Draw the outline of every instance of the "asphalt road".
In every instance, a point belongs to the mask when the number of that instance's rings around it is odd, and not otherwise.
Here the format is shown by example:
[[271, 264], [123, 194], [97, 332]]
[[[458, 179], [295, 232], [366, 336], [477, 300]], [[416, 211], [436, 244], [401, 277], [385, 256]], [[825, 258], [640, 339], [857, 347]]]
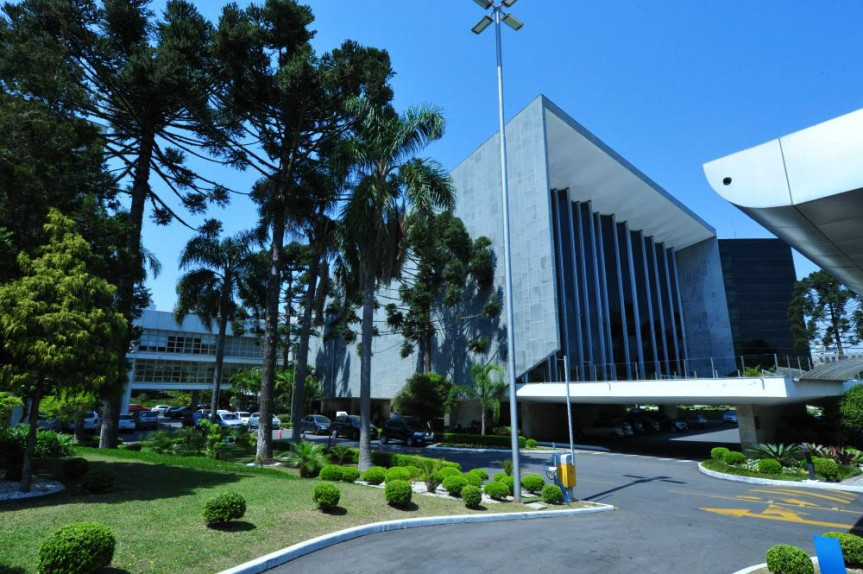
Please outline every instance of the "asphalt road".
[[[863, 495], [835, 491], [757, 486], [718, 480], [699, 474], [695, 460], [592, 451], [576, 452], [578, 479], [576, 498], [612, 504], [618, 508], [615, 512], [523, 522], [508, 522], [429, 527], [367, 536], [311, 554], [273, 571], [296, 573], [341, 572], [363, 573], [408, 572], [415, 574], [447, 572], [484, 572], [569, 571], [591, 573], [729, 573], [764, 560], [765, 550], [777, 543], [795, 544], [814, 554], [811, 535], [831, 530], [853, 530], [863, 534]], [[508, 455], [500, 452], [450, 451], [432, 448], [423, 451], [428, 456], [440, 456], [461, 462], [465, 468], [484, 467], [491, 473], [501, 470], [496, 461]], [[542, 473], [551, 455], [539, 451], [523, 452], [523, 471]]]

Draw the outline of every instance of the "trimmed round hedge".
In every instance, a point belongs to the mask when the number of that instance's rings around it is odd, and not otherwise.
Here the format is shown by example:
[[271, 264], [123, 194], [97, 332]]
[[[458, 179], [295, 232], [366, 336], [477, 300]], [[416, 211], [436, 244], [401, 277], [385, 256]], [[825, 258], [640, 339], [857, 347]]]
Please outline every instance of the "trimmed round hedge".
[[97, 468], [91, 470], [84, 475], [81, 485], [83, 489], [91, 493], [103, 493], [110, 489], [113, 485], [116, 479], [116, 475], [112, 470], [105, 468]]
[[766, 552], [766, 561], [768, 568], [771, 572], [786, 574], [814, 574], [815, 570], [811, 560], [804, 550], [790, 545], [775, 545]]
[[541, 496], [544, 501], [551, 504], [559, 504], [563, 502], [563, 493], [560, 487], [554, 484], [546, 484], [542, 489]]
[[76, 480], [86, 475], [89, 470], [89, 464], [87, 460], [83, 458], [77, 457], [64, 461], [62, 469], [65, 477], [71, 480]]
[[499, 472], [494, 474], [493, 479], [495, 481], [500, 481], [505, 477], [509, 476], [507, 473], [503, 472]]
[[87, 522], [76, 522], [60, 528], [48, 537], [42, 544], [39, 551], [39, 560], [37, 571], [41, 574], [87, 574], [110, 565], [113, 558], [116, 542], [114, 535], [108, 527], [97, 523]]
[[484, 486], [484, 493], [495, 500], [505, 500], [511, 493], [509, 487], [504, 483], [497, 481], [489, 481]]
[[838, 480], [839, 468], [838, 464], [834, 460], [826, 458], [813, 457], [813, 464], [815, 473], [822, 476], [827, 480], [832, 482]]
[[531, 493], [537, 493], [541, 491], [545, 485], [545, 480], [540, 475], [534, 474], [527, 474], [521, 478], [521, 486]]
[[360, 478], [360, 474], [359, 470], [355, 467], [341, 467], [341, 480], [345, 482], [354, 482]]
[[422, 476], [422, 472], [417, 466], [410, 465], [401, 467], [408, 471], [411, 481], [418, 480]]
[[736, 451], [728, 451], [724, 456], [723, 461], [728, 465], [732, 466], [742, 464], [746, 461], [746, 457], [742, 452]]
[[405, 467], [393, 467], [386, 470], [385, 475], [385, 482], [389, 483], [390, 481], [395, 480], [399, 480], [406, 481], [410, 482], [411, 478], [411, 474], [409, 470]]
[[382, 467], [378, 466], [373, 466], [368, 469], [362, 474], [362, 480], [368, 482], [369, 484], [376, 485], [380, 484], [385, 481], [386, 473], [386, 469]]
[[330, 482], [321, 482], [314, 487], [312, 499], [320, 509], [325, 511], [334, 508], [338, 505], [340, 498], [340, 491], [335, 485]]
[[385, 491], [385, 497], [388, 503], [392, 506], [402, 508], [409, 506], [411, 502], [412, 494], [412, 490], [410, 482], [403, 480], [394, 479], [386, 482]]
[[538, 444], [538, 442], [534, 439], [527, 439], [526, 443], [526, 447], [529, 449], [533, 449], [537, 448]]
[[444, 467], [437, 471], [436, 475], [438, 481], [442, 483], [447, 477], [458, 475], [461, 475], [461, 471], [456, 468], [452, 467]]
[[484, 481], [489, 479], [489, 477], [488, 472], [481, 468], [475, 468], [470, 470], [467, 474], [474, 474], [478, 476]]
[[509, 488], [510, 495], [514, 494], [515, 485], [514, 484], [514, 478], [511, 476], [505, 476], [500, 479], [500, 482], [505, 485]]
[[730, 452], [728, 448], [724, 447], [716, 447], [712, 448], [710, 453], [711, 459], [718, 461], [724, 461], [725, 455]]
[[863, 537], [845, 532], [826, 532], [823, 536], [839, 540], [843, 556], [845, 560], [845, 565], [850, 568], [859, 568], [863, 567]]
[[343, 476], [343, 467], [336, 465], [325, 465], [321, 470], [318, 477], [322, 480], [331, 481], [337, 482], [342, 480]]
[[482, 503], [482, 492], [479, 487], [468, 484], [462, 488], [461, 496], [467, 508], [476, 508]]
[[761, 459], [758, 464], [758, 469], [759, 473], [766, 474], [780, 474], [782, 469], [781, 463], [775, 459]]
[[482, 487], [483, 480], [480, 475], [468, 472], [461, 475], [467, 480], [467, 484], [480, 488]]
[[218, 524], [225, 523], [233, 519], [238, 519], [244, 516], [246, 509], [246, 501], [242, 495], [233, 491], [229, 491], [211, 498], [206, 501], [203, 509], [203, 515], [204, 519], [207, 524]]
[[467, 478], [463, 475], [459, 474], [446, 477], [443, 481], [441, 486], [452, 496], [459, 497], [463, 488], [469, 484]]

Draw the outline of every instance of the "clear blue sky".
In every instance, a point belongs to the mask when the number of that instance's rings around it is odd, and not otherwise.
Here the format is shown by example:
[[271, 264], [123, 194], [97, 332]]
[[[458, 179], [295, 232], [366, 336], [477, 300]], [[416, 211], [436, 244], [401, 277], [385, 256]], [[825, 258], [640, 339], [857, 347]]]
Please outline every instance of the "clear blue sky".
[[[541, 92], [716, 228], [719, 238], [771, 237], [769, 233], [715, 194], [704, 179], [702, 163], [863, 107], [863, 53], [858, 42], [863, 28], [863, 1], [695, 0], [521, 0], [511, 9], [526, 25], [518, 34], [503, 27], [504, 81], [507, 120]], [[424, 102], [442, 107], [448, 123], [446, 135], [426, 151], [450, 169], [497, 130], [497, 101], [493, 28], [476, 37], [469, 30], [483, 12], [472, 0], [311, 0], [317, 33], [314, 44], [319, 53], [331, 49], [347, 39], [389, 50], [396, 73], [393, 83], [399, 109]], [[149, 282], [156, 308], [169, 311], [174, 306], [178, 253], [191, 234], [178, 224], [159, 228], [147, 223], [144, 244], [163, 262], [162, 276]], [[213, 211], [231, 233], [254, 225], [255, 208], [238, 197], [228, 209]], [[251, 173], [211, 171], [232, 187], [247, 191], [255, 179]], [[215, 21], [223, 2], [211, 0], [197, 2], [204, 14]], [[802, 277], [816, 268], [797, 255], [797, 271]]]

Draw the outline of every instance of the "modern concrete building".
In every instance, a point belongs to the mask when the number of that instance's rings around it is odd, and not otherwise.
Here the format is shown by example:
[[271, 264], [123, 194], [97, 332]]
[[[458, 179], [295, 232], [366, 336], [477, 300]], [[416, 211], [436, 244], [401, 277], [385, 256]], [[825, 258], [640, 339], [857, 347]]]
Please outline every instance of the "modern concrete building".
[[735, 355], [746, 367], [760, 366], [766, 369], [781, 367], [803, 370], [809, 368], [808, 349], [799, 352], [795, 347], [788, 311], [793, 293], [796, 276], [791, 249], [785, 242], [779, 239], [719, 239], [719, 247]]
[[[774, 380], [739, 377], [717, 238], [714, 229], [545, 97], [539, 96], [507, 123], [514, 313], [515, 359], [521, 429], [536, 438], [559, 439], [566, 436], [565, 380], [582, 416], [635, 403], [657, 403], [670, 409], [679, 404], [740, 404], [741, 430], [747, 441], [770, 440], [781, 412], [802, 412], [805, 401], [841, 394], [843, 385], [805, 384], [778, 375]], [[473, 237], [488, 236], [497, 255], [503, 254], [499, 175], [498, 137], [494, 134], [451, 172], [457, 189], [457, 213]], [[356, 350], [333, 340], [313, 346], [313, 357], [326, 395], [325, 408], [357, 410], [359, 395], [359, 358]], [[400, 334], [382, 334], [373, 340], [372, 395], [378, 417], [388, 415], [390, 399], [416, 369], [416, 360], [400, 357]], [[472, 384], [467, 374], [471, 362], [494, 360], [504, 364], [502, 335], [510, 327], [501, 321], [493, 332], [496, 343], [490, 356], [471, 356], [458, 336], [445, 329], [437, 338], [434, 370], [461, 384]], [[475, 409], [461, 407], [454, 419], [466, 427], [479, 414]], [[503, 264], [499, 261], [494, 282], [503, 289]], [[398, 296], [392, 285], [380, 293], [388, 300]], [[386, 318], [381, 308], [375, 319], [382, 326]], [[569, 359], [570, 372], [563, 372], [563, 355]]]
[[859, 110], [751, 148], [705, 163], [704, 169], [708, 182], [715, 191], [857, 293], [863, 294], [863, 160], [863, 110]]

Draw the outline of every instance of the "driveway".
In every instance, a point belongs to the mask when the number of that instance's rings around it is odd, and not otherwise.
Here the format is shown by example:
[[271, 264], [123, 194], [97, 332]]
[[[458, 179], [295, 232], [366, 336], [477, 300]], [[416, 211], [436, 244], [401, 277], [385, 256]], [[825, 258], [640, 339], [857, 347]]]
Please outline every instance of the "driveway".
[[[834, 491], [756, 486], [713, 479], [698, 472], [696, 461], [679, 458], [657, 458], [640, 455], [580, 451], [576, 453], [578, 475], [577, 498], [613, 504], [619, 509], [610, 513], [533, 521], [429, 527], [367, 536], [311, 554], [274, 571], [300, 573], [349, 571], [356, 573], [404, 572], [437, 574], [450, 570], [462, 572], [520, 572], [565, 570], [579, 572], [616, 574], [684, 572], [694, 574], [729, 573], [764, 560], [766, 549], [777, 543], [795, 544], [814, 554], [810, 536], [830, 530], [855, 530], [863, 534], [863, 495]], [[508, 456], [503, 453], [425, 449], [425, 454], [460, 461], [467, 468], [479, 466], [495, 472], [500, 470], [495, 461]], [[526, 472], [542, 473], [550, 454], [533, 451], [525, 453], [521, 461]]]

